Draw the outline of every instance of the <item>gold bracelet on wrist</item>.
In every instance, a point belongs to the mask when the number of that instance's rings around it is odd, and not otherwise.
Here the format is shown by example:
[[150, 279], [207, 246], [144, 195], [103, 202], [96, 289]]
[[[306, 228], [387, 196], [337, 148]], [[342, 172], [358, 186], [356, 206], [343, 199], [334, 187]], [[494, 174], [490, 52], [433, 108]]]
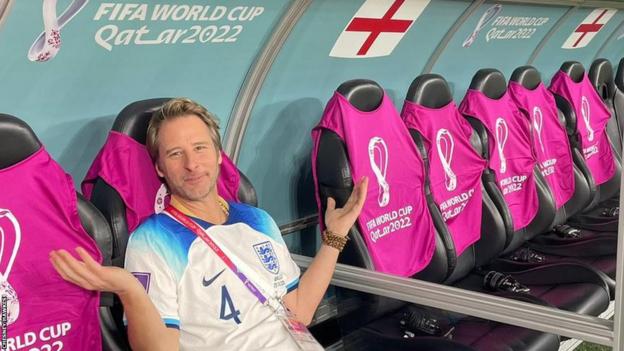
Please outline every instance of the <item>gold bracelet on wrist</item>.
[[321, 236], [323, 244], [334, 248], [341, 252], [349, 239], [348, 236], [341, 236], [327, 229], [322, 232]]

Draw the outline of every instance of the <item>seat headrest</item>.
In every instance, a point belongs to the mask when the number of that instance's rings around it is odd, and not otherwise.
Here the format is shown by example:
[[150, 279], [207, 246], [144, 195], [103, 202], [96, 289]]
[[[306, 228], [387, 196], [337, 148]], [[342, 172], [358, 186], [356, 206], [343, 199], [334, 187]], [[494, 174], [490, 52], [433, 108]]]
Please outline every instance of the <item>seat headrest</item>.
[[381, 104], [384, 94], [383, 88], [377, 83], [375, 81], [363, 79], [355, 79], [343, 83], [337, 88], [337, 92], [343, 96], [356, 108], [361, 111], [367, 112], [375, 110]]
[[594, 61], [591, 65], [588, 74], [588, 78], [603, 100], [610, 99], [615, 92], [614, 78], [613, 69], [611, 63], [608, 59], [600, 58]]
[[624, 58], [622, 58], [619, 63], [618, 66], [614, 81], [619, 90], [624, 91]]
[[504, 95], [507, 89], [506, 85], [506, 81], [503, 75], [499, 70], [487, 68], [477, 71], [473, 77], [469, 88], [481, 92], [488, 97], [492, 99], [499, 99]]
[[32, 129], [23, 121], [13, 116], [0, 113], [0, 151], [0, 169], [6, 168], [15, 164], [29, 157], [41, 148], [41, 144]]
[[526, 88], [530, 90], [536, 89], [541, 82], [541, 77], [539, 72], [532, 66], [526, 65], [528, 66], [522, 66], [515, 69], [512, 74], [510, 80], [522, 85]]
[[446, 80], [441, 76], [437, 74], [423, 74], [414, 79], [409, 88], [406, 98], [409, 101], [426, 107], [435, 109], [443, 107], [449, 104], [453, 99], [450, 88]]
[[138, 142], [142, 144], [146, 144], [146, 136], [149, 123], [153, 112], [160, 108], [165, 103], [172, 98], [155, 98], [151, 99], [137, 101], [126, 106], [118, 115], [112, 127], [112, 130], [122, 133], [131, 137]]
[[582, 81], [585, 71], [584, 67], [580, 62], [574, 61], [566, 61], [561, 65], [560, 70], [567, 74], [574, 82], [578, 83]]

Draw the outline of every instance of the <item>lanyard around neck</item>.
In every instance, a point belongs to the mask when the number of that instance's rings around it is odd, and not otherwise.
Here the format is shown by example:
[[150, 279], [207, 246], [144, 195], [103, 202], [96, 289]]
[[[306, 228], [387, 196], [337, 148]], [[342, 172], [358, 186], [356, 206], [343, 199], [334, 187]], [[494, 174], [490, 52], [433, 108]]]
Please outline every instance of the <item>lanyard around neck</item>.
[[262, 293], [244, 273], [239, 270], [235, 264], [223, 251], [205, 232], [200, 226], [187, 216], [173, 206], [168, 206], [164, 211], [190, 230], [204, 241], [217, 255], [226, 265], [241, 281], [245, 286], [258, 300], [263, 305], [267, 302], [267, 298]]

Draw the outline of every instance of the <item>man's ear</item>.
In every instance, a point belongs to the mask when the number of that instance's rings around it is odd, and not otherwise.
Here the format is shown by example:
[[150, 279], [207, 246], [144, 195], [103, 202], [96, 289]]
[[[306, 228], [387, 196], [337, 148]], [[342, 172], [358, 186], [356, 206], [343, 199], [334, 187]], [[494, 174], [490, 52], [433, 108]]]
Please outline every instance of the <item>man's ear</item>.
[[154, 163], [155, 169], [159, 177], [164, 178], [164, 174], [161, 170], [158, 164], [158, 162], [156, 162]]

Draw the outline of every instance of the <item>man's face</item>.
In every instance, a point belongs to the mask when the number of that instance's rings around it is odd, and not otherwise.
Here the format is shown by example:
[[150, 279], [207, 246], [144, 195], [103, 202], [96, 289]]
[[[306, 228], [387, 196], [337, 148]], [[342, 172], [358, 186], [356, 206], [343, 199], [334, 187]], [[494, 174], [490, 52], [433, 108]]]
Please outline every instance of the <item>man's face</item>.
[[198, 117], [194, 115], [188, 115], [163, 122], [158, 135], [159, 147], [159, 155], [156, 164], [156, 169], [159, 176], [165, 179], [171, 193], [186, 200], [197, 201], [204, 199], [212, 192], [216, 192], [216, 186], [221, 158], [211, 138], [208, 126]]

